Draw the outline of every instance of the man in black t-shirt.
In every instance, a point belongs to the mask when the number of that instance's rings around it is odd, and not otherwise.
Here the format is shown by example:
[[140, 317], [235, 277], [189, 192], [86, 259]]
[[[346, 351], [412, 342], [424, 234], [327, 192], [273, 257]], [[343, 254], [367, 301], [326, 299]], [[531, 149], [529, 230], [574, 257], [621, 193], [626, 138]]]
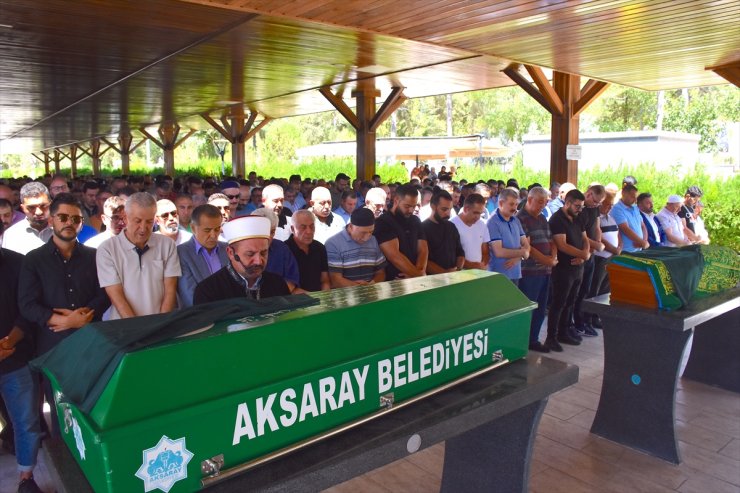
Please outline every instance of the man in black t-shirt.
[[432, 215], [421, 224], [427, 240], [429, 255], [426, 271], [428, 275], [461, 270], [465, 260], [465, 253], [462, 247], [458, 230], [449, 220], [453, 204], [452, 197], [446, 190], [440, 190], [432, 196], [430, 204]]
[[590, 245], [585, 231], [582, 224], [577, 219], [583, 207], [585, 196], [576, 189], [567, 193], [563, 207], [554, 213], [549, 222], [553, 240], [558, 248], [558, 263], [552, 268], [552, 287], [553, 297], [548, 315], [547, 337], [545, 345], [549, 350], [559, 352], [563, 350], [561, 343], [572, 345], [581, 344], [568, 331], [570, 313], [567, 307], [572, 306], [578, 293], [583, 273], [583, 264], [590, 259]]
[[586, 321], [592, 318], [584, 314], [581, 307], [583, 301], [590, 290], [595, 268], [594, 252], [603, 251], [605, 245], [601, 242], [600, 213], [599, 208], [606, 195], [605, 189], [601, 184], [590, 185], [585, 194], [584, 207], [577, 219], [581, 224], [587, 236], [592, 256], [583, 265], [583, 277], [575, 303], [572, 308], [573, 321], [578, 335], [591, 336], [598, 336], [596, 330]]
[[425, 234], [418, 217], [412, 215], [419, 199], [417, 190], [415, 186], [408, 184], [396, 188], [392, 209], [376, 219], [374, 235], [382, 252], [388, 261], [386, 269], [386, 280], [402, 278], [425, 276], [428, 257], [428, 248]]

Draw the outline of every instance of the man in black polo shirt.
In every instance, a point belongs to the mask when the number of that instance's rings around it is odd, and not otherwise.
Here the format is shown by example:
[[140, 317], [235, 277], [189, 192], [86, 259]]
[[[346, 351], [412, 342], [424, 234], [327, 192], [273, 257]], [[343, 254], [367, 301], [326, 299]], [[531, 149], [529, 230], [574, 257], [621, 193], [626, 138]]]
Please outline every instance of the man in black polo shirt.
[[[64, 339], [89, 322], [101, 320], [103, 314], [110, 305], [110, 301], [104, 289], [100, 287], [96, 261], [96, 250], [79, 243], [77, 237], [84, 220], [80, 204], [71, 193], [60, 193], [53, 200], [49, 209], [53, 237], [46, 244], [29, 252], [24, 259], [20, 276], [18, 301], [22, 316], [36, 326], [36, 352], [40, 355], [52, 349]], [[45, 398], [51, 409], [52, 436], [60, 436], [51, 384], [44, 377], [43, 384]]]
[[314, 239], [315, 229], [315, 219], [312, 211], [301, 209], [292, 215], [292, 234], [285, 242], [298, 263], [299, 275], [299, 288], [308, 291], [330, 290], [331, 286], [328, 268], [328, 258], [325, 246]]
[[428, 250], [426, 238], [420, 219], [412, 214], [418, 203], [418, 192], [415, 186], [408, 184], [396, 188], [392, 209], [376, 219], [374, 234], [382, 252], [388, 261], [386, 269], [386, 280], [425, 276], [428, 258]]
[[550, 227], [553, 239], [558, 249], [558, 263], [552, 268], [552, 286], [553, 298], [548, 316], [547, 337], [545, 345], [549, 350], [559, 352], [563, 350], [561, 343], [579, 346], [580, 342], [567, 333], [570, 312], [566, 309], [573, 304], [578, 293], [583, 273], [583, 265], [590, 257], [590, 245], [585, 231], [578, 217], [582, 209], [585, 198], [581, 192], [576, 189], [566, 193], [564, 206], [554, 213], [550, 220]]
[[453, 204], [451, 195], [446, 190], [439, 190], [432, 197], [430, 202], [431, 214], [429, 218], [422, 222], [422, 227], [427, 240], [429, 255], [426, 271], [428, 275], [461, 270], [465, 260], [465, 255], [457, 228], [449, 221]]
[[605, 189], [601, 184], [590, 185], [585, 194], [584, 208], [577, 217], [587, 235], [590, 251], [592, 255], [583, 265], [583, 277], [575, 303], [572, 308], [574, 325], [577, 334], [591, 337], [599, 335], [596, 331], [588, 322], [592, 317], [582, 312], [582, 303], [590, 290], [594, 274], [595, 262], [593, 253], [603, 251], [604, 246], [601, 240], [601, 231], [599, 218], [600, 214], [599, 209], [606, 195]]

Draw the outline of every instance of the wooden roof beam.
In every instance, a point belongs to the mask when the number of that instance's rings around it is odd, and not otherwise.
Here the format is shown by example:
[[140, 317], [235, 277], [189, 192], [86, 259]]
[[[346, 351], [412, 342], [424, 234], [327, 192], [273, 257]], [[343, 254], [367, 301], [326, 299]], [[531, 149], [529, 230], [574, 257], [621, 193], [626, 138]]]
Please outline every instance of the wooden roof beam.
[[707, 70], [711, 70], [724, 79], [733, 84], [737, 87], [740, 87], [740, 60], [735, 62], [714, 67], [708, 67]]
[[358, 118], [341, 97], [336, 95], [326, 86], [319, 88], [319, 91], [350, 124], [357, 130], [360, 128], [360, 123]]
[[547, 101], [543, 96], [518, 70], [521, 65], [519, 64], [512, 64], [502, 71], [508, 76], [508, 77], [518, 85], [550, 113], [554, 112]]
[[383, 103], [377, 112], [371, 120], [369, 126], [370, 131], [376, 131], [379, 126], [407, 99], [403, 94], [404, 87], [396, 86], [398, 87], [393, 87], [391, 92], [387, 99]]
[[[245, 142], [254, 136], [258, 132], [266, 125], [274, 119], [264, 116], [263, 120], [253, 128], [244, 134], [244, 138], [240, 142]], [[245, 126], [245, 130], [250, 127]]]
[[580, 90], [580, 96], [573, 106], [573, 115], [577, 116], [583, 111], [605, 91], [607, 90], [610, 84], [605, 82], [590, 79]]
[[540, 67], [529, 65], [523, 65], [532, 78], [534, 83], [537, 87], [551, 109], [551, 113], [561, 115], [563, 112], [563, 103], [560, 98]]

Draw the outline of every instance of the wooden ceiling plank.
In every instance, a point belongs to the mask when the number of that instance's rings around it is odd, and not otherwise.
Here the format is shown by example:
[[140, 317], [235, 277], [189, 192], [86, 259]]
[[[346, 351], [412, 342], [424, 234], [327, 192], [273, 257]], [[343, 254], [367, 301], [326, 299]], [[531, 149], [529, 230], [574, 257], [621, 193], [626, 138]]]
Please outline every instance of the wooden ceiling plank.
[[[465, 49], [480, 51], [481, 44], [494, 45], [508, 42], [525, 41], [524, 45], [551, 41], [555, 35], [558, 39], [574, 39], [580, 41], [587, 38], [597, 40], [609, 39], [613, 37], [624, 43], [633, 35], [639, 39], [652, 40], [659, 37], [657, 31], [662, 28], [669, 37], [683, 39], [683, 29], [704, 29], [702, 25], [696, 22], [693, 11], [687, 10], [687, 12], [679, 18], [672, 18], [658, 25], [637, 21], [633, 24], [623, 20], [615, 27], [592, 24], [581, 26], [570, 24], [560, 27], [552, 25], [545, 31], [533, 29], [520, 32], [513, 36], [509, 31], [498, 35], [479, 34], [471, 37], [467, 40], [458, 40], [452, 45]], [[523, 51], [527, 48], [523, 48], [519, 51]]]

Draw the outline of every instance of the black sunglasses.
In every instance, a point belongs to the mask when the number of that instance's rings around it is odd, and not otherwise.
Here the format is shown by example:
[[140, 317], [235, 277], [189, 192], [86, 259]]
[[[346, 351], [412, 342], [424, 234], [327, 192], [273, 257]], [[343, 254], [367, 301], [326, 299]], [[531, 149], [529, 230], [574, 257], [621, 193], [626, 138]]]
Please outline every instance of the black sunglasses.
[[72, 215], [63, 213], [59, 213], [54, 216], [63, 223], [67, 223], [71, 219], [74, 225], [78, 225], [84, 220], [83, 216], [79, 215]]

